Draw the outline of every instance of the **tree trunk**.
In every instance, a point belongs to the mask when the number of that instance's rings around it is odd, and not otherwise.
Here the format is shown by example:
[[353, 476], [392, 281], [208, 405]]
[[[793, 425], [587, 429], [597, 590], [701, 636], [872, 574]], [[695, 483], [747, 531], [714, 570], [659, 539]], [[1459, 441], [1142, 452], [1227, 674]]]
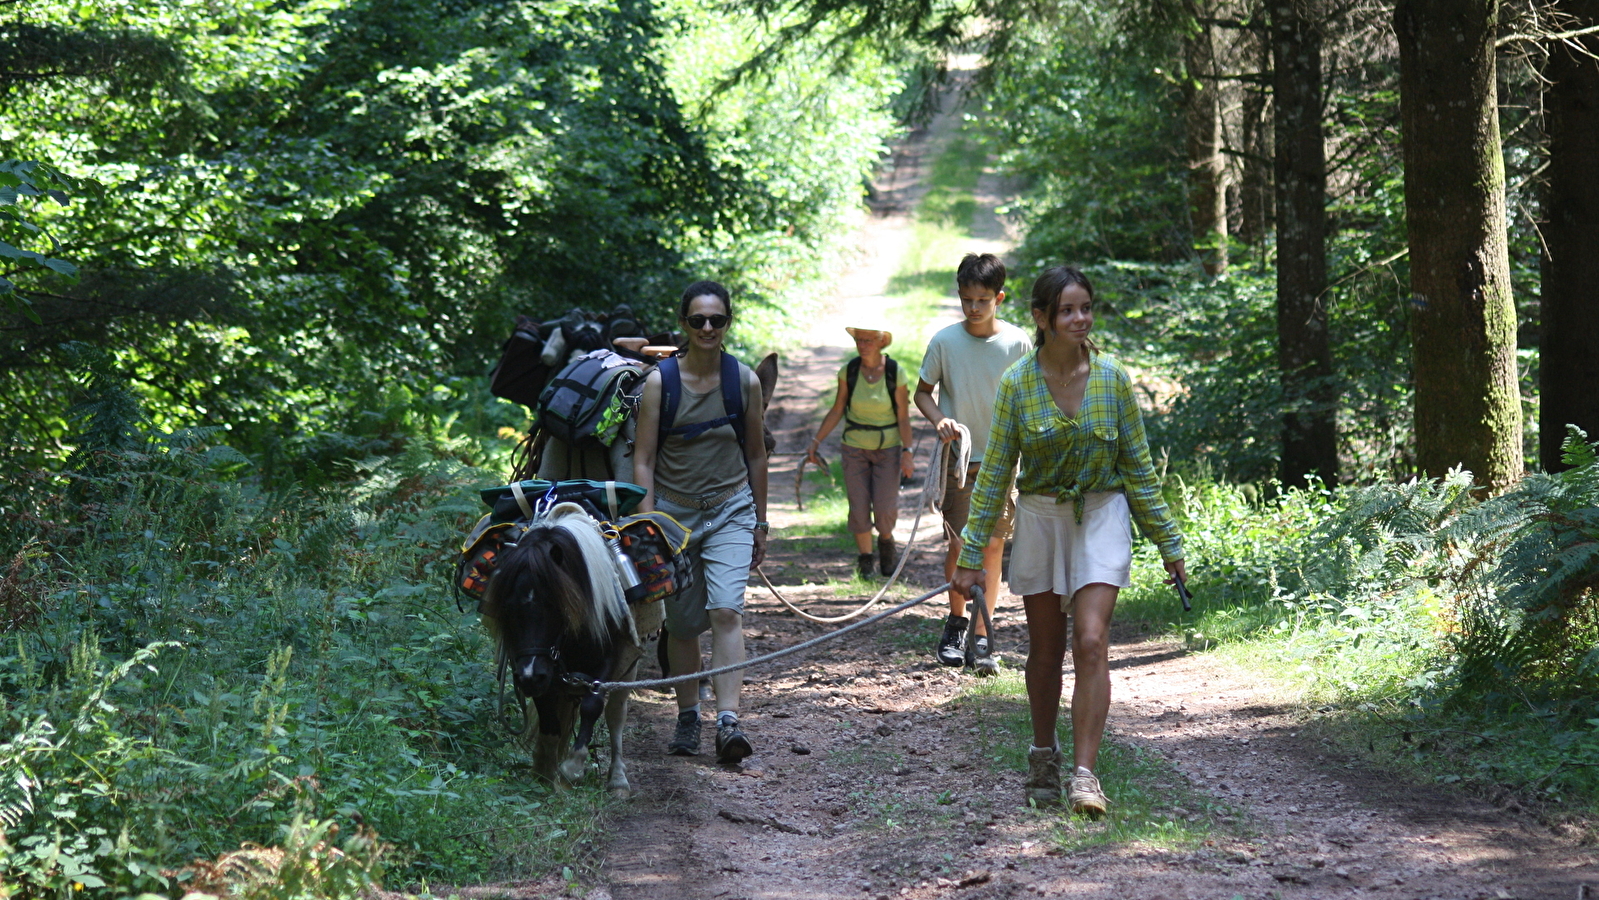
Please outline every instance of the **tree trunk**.
[[1495, 51], [1498, 0], [1399, 0], [1394, 15], [1400, 51], [1406, 206], [1412, 287], [1412, 345], [1417, 462], [1424, 476], [1439, 477], [1458, 464], [1470, 469], [1479, 484], [1498, 491], [1512, 484], [1522, 473], [1522, 422], [1515, 361], [1516, 316], [1511, 296], [1507, 248], [1503, 162], [1496, 100]]
[[1277, 226], [1277, 302], [1278, 362], [1287, 410], [1283, 424], [1282, 482], [1287, 486], [1303, 486], [1312, 473], [1328, 483], [1337, 479], [1336, 389], [1323, 295], [1326, 288], [1325, 150], [1322, 123], [1321, 33], [1304, 0], [1274, 0], [1268, 5], [1274, 66], [1276, 212]]
[[[1243, 243], [1253, 246], [1262, 242], [1270, 231], [1272, 224], [1272, 164], [1271, 115], [1270, 94], [1265, 83], [1251, 83], [1245, 85], [1240, 106], [1240, 132], [1242, 156], [1240, 187], [1240, 220], [1237, 236]], [[1266, 33], [1251, 30], [1246, 32], [1241, 42], [1242, 56], [1252, 71], [1271, 73], [1271, 43]]]
[[1214, 276], [1225, 271], [1228, 263], [1226, 185], [1226, 168], [1222, 150], [1224, 143], [1220, 84], [1217, 80], [1214, 25], [1199, 25], [1195, 31], [1185, 36], [1183, 44], [1186, 73], [1184, 95], [1189, 173], [1189, 202], [1194, 243], [1206, 272]]
[[[1545, 95], [1545, 120], [1549, 143], [1549, 178], [1544, 235], [1548, 256], [1544, 262], [1541, 300], [1540, 427], [1540, 462], [1548, 472], [1562, 469], [1560, 449], [1568, 424], [1576, 424], [1593, 439], [1599, 438], [1599, 61], [1563, 44], [1555, 47], [1545, 73], [1550, 82]], [[1563, 0], [1558, 7], [1575, 18], [1570, 28], [1599, 26], [1599, 0]], [[1599, 53], [1599, 36], [1589, 34], [1581, 42], [1588, 53]]]

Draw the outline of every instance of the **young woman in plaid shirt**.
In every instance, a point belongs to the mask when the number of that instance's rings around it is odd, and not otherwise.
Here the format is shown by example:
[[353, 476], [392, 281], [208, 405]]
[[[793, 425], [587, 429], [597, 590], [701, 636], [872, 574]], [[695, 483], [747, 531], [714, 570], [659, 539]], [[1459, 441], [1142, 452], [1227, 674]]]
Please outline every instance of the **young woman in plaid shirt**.
[[1071, 708], [1075, 767], [1067, 796], [1073, 812], [1102, 815], [1108, 802], [1093, 772], [1109, 709], [1108, 628], [1120, 587], [1130, 585], [1131, 547], [1130, 517], [1157, 544], [1166, 568], [1174, 577], [1185, 577], [1180, 534], [1162, 498], [1130, 377], [1118, 362], [1096, 349], [1089, 337], [1093, 322], [1093, 292], [1089, 280], [1077, 269], [1061, 266], [1046, 270], [1033, 286], [1032, 309], [1036, 350], [1007, 370], [1000, 383], [990, 441], [975, 488], [954, 584], [965, 591], [979, 581], [982, 549], [1002, 509], [1010, 473], [1020, 460], [1010, 590], [1023, 596], [1030, 641], [1026, 678], [1034, 737], [1029, 756], [1028, 798], [1039, 806], [1060, 803], [1062, 755], [1055, 737], [1069, 614], [1075, 679]]

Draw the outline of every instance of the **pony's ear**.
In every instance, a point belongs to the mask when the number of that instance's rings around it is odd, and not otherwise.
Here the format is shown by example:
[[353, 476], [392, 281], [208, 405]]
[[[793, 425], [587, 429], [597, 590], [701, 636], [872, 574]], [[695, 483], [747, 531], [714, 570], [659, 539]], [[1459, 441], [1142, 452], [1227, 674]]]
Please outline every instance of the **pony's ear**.
[[769, 354], [753, 369], [763, 390], [763, 405], [769, 406], [774, 392], [778, 374], [778, 358], [776, 352]]

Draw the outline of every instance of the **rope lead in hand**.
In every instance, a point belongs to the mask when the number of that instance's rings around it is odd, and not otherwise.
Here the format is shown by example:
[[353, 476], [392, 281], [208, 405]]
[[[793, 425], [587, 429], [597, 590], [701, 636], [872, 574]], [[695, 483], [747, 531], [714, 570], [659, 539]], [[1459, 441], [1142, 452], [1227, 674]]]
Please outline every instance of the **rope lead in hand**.
[[[942, 503], [945, 485], [944, 473], [953, 461], [958, 475], [958, 483], [964, 487], [966, 471], [969, 465], [971, 440], [969, 429], [963, 425], [957, 425], [958, 438], [950, 442], [935, 442], [930, 450], [927, 472], [910, 535], [893, 572], [879, 591], [859, 608], [840, 616], [826, 617], [813, 615], [801, 609], [778, 590], [760, 566], [756, 567], [756, 572], [773, 595], [794, 613], [807, 620], [821, 624], [834, 624], [850, 620], [871, 610], [898, 580], [915, 548], [921, 519], [925, 512], [938, 508]], [[798, 504], [800, 481], [796, 478], [796, 500]], [[803, 456], [798, 469], [802, 477], [805, 460]]]

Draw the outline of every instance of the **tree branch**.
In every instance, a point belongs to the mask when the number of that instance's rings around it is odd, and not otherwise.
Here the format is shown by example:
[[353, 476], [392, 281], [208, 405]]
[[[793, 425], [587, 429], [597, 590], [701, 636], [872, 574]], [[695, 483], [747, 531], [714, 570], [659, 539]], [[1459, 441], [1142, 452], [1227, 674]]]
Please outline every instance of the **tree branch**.
[[1599, 25], [1554, 33], [1516, 33], [1498, 38], [1495, 43], [1496, 48], [1519, 42], [1545, 42], [1562, 41], [1595, 33], [1599, 33]]

